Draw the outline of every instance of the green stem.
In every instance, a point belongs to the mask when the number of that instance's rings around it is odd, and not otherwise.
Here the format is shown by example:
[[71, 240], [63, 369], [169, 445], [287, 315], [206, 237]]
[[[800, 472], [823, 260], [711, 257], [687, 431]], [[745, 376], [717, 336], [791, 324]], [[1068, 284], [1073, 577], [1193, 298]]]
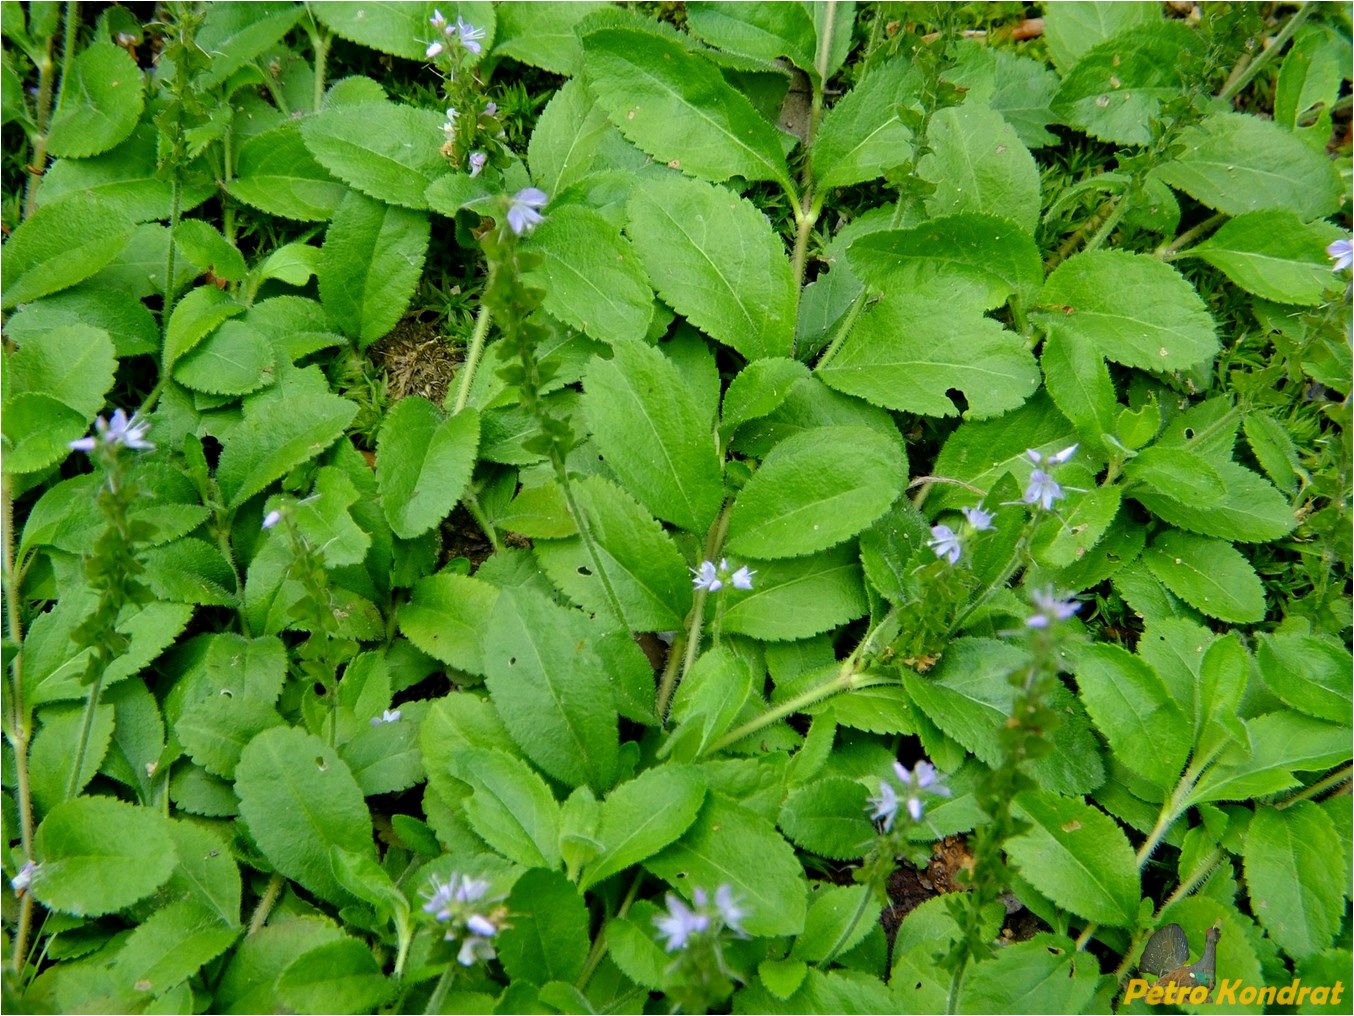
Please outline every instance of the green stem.
[[1301, 801], [1311, 799], [1328, 789], [1350, 780], [1354, 767], [1347, 765], [1293, 796], [1275, 804], [1275, 810], [1284, 810]]
[[270, 878], [264, 893], [255, 909], [246, 932], [246, 936], [256, 933], [266, 922], [279, 897], [285, 882], [284, 878], [280, 873], [274, 872]]
[[454, 977], [456, 964], [449, 960], [446, 968], [440, 977], [434, 989], [424, 1010], [425, 1014], [436, 1014], [441, 1012], [452, 981]]
[[[605, 956], [608, 948], [606, 937], [606, 928], [605, 923], [594, 940], [582, 971], [575, 983], [576, 988], [581, 992], [585, 990], [598, 965]], [[634, 876], [623, 900], [612, 919], [623, 918], [634, 901], [644, 878], [644, 869], [636, 869]]]
[[882, 685], [897, 683], [894, 679], [881, 676], [860, 676], [857, 670], [857, 661], [853, 657], [844, 662], [840, 670], [832, 679], [789, 699], [728, 733], [710, 746], [706, 754], [711, 754], [731, 745], [782, 719], [801, 711], [808, 706], [838, 693]]
[[[33, 814], [29, 768], [30, 723], [24, 705], [24, 692], [22, 676], [23, 645], [21, 580], [16, 576], [13, 533], [13, 500], [10, 476], [5, 476], [0, 488], [3, 505], [0, 509], [0, 523], [3, 527], [3, 579], [8, 638], [16, 649], [9, 668], [9, 686], [4, 706], [8, 713], [6, 735], [13, 749], [17, 804], [22, 849], [25, 861], [33, 859]], [[23, 968], [34, 907], [33, 894], [24, 893], [19, 902], [19, 915], [13, 939], [12, 967], [18, 974]]]
[[1312, 3], [1304, 2], [1288, 21], [1269, 47], [1265, 48], [1257, 58], [1238, 72], [1234, 71], [1218, 97], [1223, 100], [1229, 101], [1239, 94], [1271, 60], [1281, 52], [1312, 11]]
[[605, 568], [591, 531], [589, 522], [576, 500], [565, 462], [556, 449], [552, 449], [557, 478], [564, 496], [567, 508], [574, 522], [580, 537], [618, 623], [624, 628], [630, 630], [627, 617]]
[[832, 947], [816, 965], [818, 969], [825, 970], [829, 963], [833, 960], [849, 939], [862, 918], [873, 897], [870, 887], [866, 886], [866, 890], [852, 917]]
[[92, 657], [90, 665], [95, 669], [96, 674], [90, 688], [80, 734], [77, 742], [74, 763], [67, 785], [64, 799], [69, 800], [75, 797], [80, 785], [80, 777], [101, 691], [105, 664], [97, 650]]
[[814, 368], [815, 372], [822, 372], [837, 354], [851, 332], [868, 299], [868, 291], [863, 288], [840, 321], [835, 334]]
[[494, 526], [482, 507], [476, 494], [472, 491], [468, 491], [463, 495], [462, 502], [468, 512], [480, 527], [489, 541], [494, 552], [502, 550], [502, 545]]
[[1176, 257], [1180, 249], [1192, 243], [1202, 235], [1211, 231], [1227, 219], [1226, 215], [1219, 213], [1206, 219], [1180, 235], [1174, 240], [1159, 247], [1153, 252], [1153, 256], [1165, 261], [1169, 261]]
[[1099, 248], [1118, 224], [1129, 207], [1129, 202], [1124, 195], [1119, 195], [1110, 199], [1112, 205], [1111, 210], [1095, 233], [1083, 249], [1082, 253], [1090, 252]]
[[314, 71], [313, 111], [317, 112], [321, 109], [325, 90], [327, 57], [329, 49], [328, 37], [322, 27], [316, 25], [315, 30], [310, 33], [310, 38], [315, 52]]
[[45, 172], [50, 121], [60, 111], [66, 87], [74, 63], [78, 6], [75, 0], [68, 0], [63, 24], [62, 59], [59, 81], [56, 86], [55, 102], [52, 101], [52, 63], [50, 55], [53, 39], [47, 39], [45, 58], [39, 62], [39, 90], [37, 114], [38, 136], [35, 140], [33, 156], [29, 168], [24, 217], [31, 216], [36, 209], [38, 191]]
[[486, 336], [491, 322], [491, 313], [487, 305], [481, 303], [465, 361], [462, 365], [458, 382], [458, 390], [452, 411], [453, 415], [459, 414], [465, 407], [468, 402], [472, 382], [484, 349]]
[[174, 281], [176, 248], [175, 243], [175, 233], [181, 216], [182, 184], [177, 171], [171, 183], [171, 211], [167, 243], [165, 285], [161, 320], [162, 344], [167, 341], [170, 320], [172, 315], [176, 287]]

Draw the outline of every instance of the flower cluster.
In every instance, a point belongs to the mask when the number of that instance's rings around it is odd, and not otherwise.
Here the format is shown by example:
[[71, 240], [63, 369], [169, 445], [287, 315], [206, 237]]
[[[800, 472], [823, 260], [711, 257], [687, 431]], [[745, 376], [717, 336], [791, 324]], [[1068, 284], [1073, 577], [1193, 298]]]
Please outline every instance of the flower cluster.
[[435, 9], [433, 16], [429, 19], [431, 24], [442, 33], [443, 39], [432, 42], [427, 48], [426, 57], [431, 60], [443, 53], [451, 42], [458, 41], [462, 47], [470, 53], [477, 56], [483, 52], [482, 42], [486, 34], [484, 29], [474, 27], [458, 16], [455, 24], [451, 24], [440, 11]]
[[1039, 504], [1044, 511], [1051, 510], [1056, 501], [1060, 500], [1065, 496], [1062, 488], [1049, 472], [1041, 467], [1059, 465], [1068, 461], [1080, 446], [1075, 444], [1054, 454], [1045, 456], [1033, 449], [1027, 450], [1026, 455], [1037, 466], [1032, 472], [1022, 502], [1029, 505]]
[[512, 199], [507, 214], [507, 221], [514, 234], [520, 236], [532, 230], [545, 219], [538, 211], [546, 206], [549, 199], [546, 193], [535, 187], [521, 189]]
[[719, 591], [727, 583], [738, 589], [750, 591], [753, 587], [752, 577], [757, 573], [744, 565], [733, 572], [727, 560], [722, 558], [717, 566], [713, 561], [703, 561], [698, 569], [691, 569], [694, 576], [693, 585], [696, 589], [702, 589], [712, 593]]
[[434, 876], [431, 882], [432, 892], [423, 894], [427, 901], [422, 908], [438, 922], [447, 926], [445, 937], [447, 941], [462, 940], [457, 959], [462, 966], [470, 966], [477, 962], [493, 959], [496, 955], [492, 940], [505, 925], [506, 910], [500, 906], [486, 908], [483, 904], [496, 903], [500, 898], [485, 898], [490, 885], [487, 881], [454, 873], [446, 883]]
[[1354, 241], [1346, 239], [1333, 241], [1326, 249], [1328, 256], [1334, 260], [1333, 271], [1340, 271], [1350, 267], [1354, 262]]
[[125, 447], [134, 450], [154, 450], [155, 445], [143, 440], [149, 428], [149, 422], [139, 419], [134, 415], [130, 417], [121, 409], [116, 409], [110, 421], [99, 415], [95, 422], [96, 436], [89, 436], [70, 442], [69, 446], [72, 450], [93, 453], [101, 444], [110, 448]]
[[664, 949], [669, 953], [685, 949], [693, 937], [705, 935], [716, 939], [725, 928], [738, 937], [747, 937], [740, 923], [747, 913], [735, 902], [731, 885], [723, 884], [718, 887], [712, 901], [706, 891], [700, 888], [694, 890], [690, 907], [670, 892], [666, 897], [668, 910], [654, 918], [655, 925], [666, 938]]
[[905, 802], [907, 811], [914, 822], [920, 821], [924, 810], [923, 794], [948, 797], [952, 793], [933, 765], [926, 761], [919, 761], [912, 770], [895, 761], [893, 765], [893, 771], [902, 787], [902, 796], [888, 779], [880, 780], [880, 794], [868, 798], [868, 804], [872, 806], [871, 819], [881, 823], [885, 832], [891, 832], [901, 804]]
[[[962, 544], [960, 535], [948, 525], [940, 524], [931, 528], [932, 539], [927, 543], [939, 558], [947, 558], [951, 565], [957, 564], [962, 554]], [[966, 507], [961, 510], [972, 532], [994, 530], [992, 514], [986, 511], [980, 505], [975, 507]]]
[[1081, 604], [1073, 600], [1059, 598], [1051, 587], [1031, 590], [1031, 600], [1037, 612], [1026, 620], [1027, 627], [1040, 629], [1047, 628], [1053, 623], [1071, 618], [1080, 608]]

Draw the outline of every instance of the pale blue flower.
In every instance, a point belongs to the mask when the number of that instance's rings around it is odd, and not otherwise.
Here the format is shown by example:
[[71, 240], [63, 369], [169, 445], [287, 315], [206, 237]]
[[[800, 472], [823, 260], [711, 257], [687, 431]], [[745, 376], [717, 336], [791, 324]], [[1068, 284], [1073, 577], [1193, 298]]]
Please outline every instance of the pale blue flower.
[[272, 510], [264, 518], [262, 522], [262, 529], [269, 530], [275, 527], [282, 520], [282, 513], [278, 510]]
[[756, 574], [755, 570], [751, 570], [746, 566], [742, 566], [731, 575], [730, 582], [735, 588], [743, 590], [751, 590], [753, 587], [752, 577]]
[[443, 52], [444, 48], [443, 43], [435, 41], [428, 46], [426, 50], [426, 59], [433, 59]]
[[709, 926], [709, 917], [691, 910], [682, 900], [670, 893], [666, 896], [668, 911], [655, 918], [654, 924], [667, 939], [664, 945], [665, 951], [672, 952], [685, 948], [691, 936], [705, 931]]
[[447, 121], [442, 125], [441, 129], [448, 135], [454, 134], [456, 122], [459, 115], [455, 109], [449, 107], [446, 111]]
[[1032, 505], [1039, 504], [1045, 511], [1051, 510], [1055, 502], [1063, 498], [1064, 494], [1060, 485], [1053, 479], [1051, 475], [1041, 469], [1036, 468], [1032, 472], [1023, 499], [1024, 503]]
[[31, 860], [27, 860], [11, 880], [11, 886], [16, 896], [22, 896], [26, 890], [30, 887], [32, 880], [38, 869], [38, 864]]
[[701, 589], [714, 593], [723, 587], [723, 582], [719, 579], [717, 569], [714, 563], [710, 561], [703, 561], [698, 569], [691, 569], [694, 575], [693, 586], [697, 589]]
[[747, 915], [747, 911], [741, 907], [735, 899], [731, 884], [721, 884], [716, 891], [714, 905], [725, 927], [742, 937], [746, 934], [741, 926], [742, 919]]
[[993, 529], [993, 515], [978, 506], [961, 508], [961, 511], [971, 526], [978, 531], [988, 531]]
[[1335, 241], [1326, 248], [1327, 255], [1335, 260], [1332, 271], [1340, 271], [1349, 267], [1354, 261], [1354, 243], [1347, 239], [1341, 239]]
[[885, 832], [891, 831], [896, 818], [899, 805], [899, 798], [892, 785], [885, 781], [881, 781], [879, 795], [868, 798], [868, 803], [874, 807], [869, 817], [874, 821], [883, 823], [883, 828]]
[[469, 52], [478, 55], [482, 52], [481, 40], [485, 39], [486, 33], [484, 29], [475, 27], [468, 23], [458, 16], [456, 27], [463, 45]]
[[470, 169], [469, 176], [473, 178], [478, 176], [486, 164], [488, 158], [485, 152], [472, 152], [469, 158], [469, 163]]
[[454, 873], [447, 882], [442, 882], [435, 876], [431, 879], [432, 892], [423, 894], [426, 901], [422, 909], [433, 916], [436, 921], [448, 926], [444, 938], [449, 941], [462, 940], [457, 959], [462, 966], [470, 966], [477, 962], [493, 959], [496, 954], [491, 940], [502, 928], [502, 908], [497, 908], [488, 914], [482, 912], [483, 904], [497, 902], [486, 898], [489, 882]]
[[149, 428], [149, 423], [134, 416], [130, 417], [121, 409], [116, 409], [110, 421], [106, 421], [103, 416], [97, 417], [95, 422], [96, 436], [89, 436], [70, 442], [69, 446], [72, 450], [92, 453], [100, 442], [110, 446], [120, 446], [135, 450], [154, 450], [155, 445], [143, 440]]
[[1045, 457], [1037, 450], [1027, 449], [1026, 455], [1034, 464], [1039, 465], [1047, 461], [1049, 466], [1062, 464], [1069, 460], [1079, 448], [1079, 444], [1075, 444]]
[[1081, 604], [1073, 600], [1059, 598], [1051, 587], [1040, 589], [1032, 589], [1030, 595], [1037, 612], [1026, 620], [1027, 626], [1041, 629], [1049, 627], [1054, 621], [1067, 620], [1079, 611]]
[[431, 24], [437, 29], [442, 30], [446, 28], [447, 24], [447, 20], [438, 9], [435, 9], [433, 16], [429, 19]]
[[949, 526], [941, 524], [931, 527], [932, 539], [927, 543], [939, 558], [947, 558], [951, 565], [956, 565], [962, 555], [962, 547], [958, 536]]
[[518, 192], [513, 199], [507, 214], [509, 226], [516, 235], [520, 236], [529, 231], [545, 219], [538, 211], [548, 203], [548, 196], [538, 188], [528, 187]]
[[385, 709], [380, 717], [373, 717], [370, 721], [371, 726], [378, 726], [387, 723], [399, 722], [402, 712], [398, 709]]
[[890, 832], [896, 819], [900, 804], [905, 802], [908, 813], [914, 822], [920, 821], [924, 811], [924, 795], [950, 796], [951, 792], [933, 765], [923, 759], [911, 771], [896, 760], [893, 764], [893, 771], [906, 797], [901, 797], [887, 780], [880, 781], [880, 794], [867, 800], [874, 808], [870, 817], [877, 822], [882, 822], [884, 831]]

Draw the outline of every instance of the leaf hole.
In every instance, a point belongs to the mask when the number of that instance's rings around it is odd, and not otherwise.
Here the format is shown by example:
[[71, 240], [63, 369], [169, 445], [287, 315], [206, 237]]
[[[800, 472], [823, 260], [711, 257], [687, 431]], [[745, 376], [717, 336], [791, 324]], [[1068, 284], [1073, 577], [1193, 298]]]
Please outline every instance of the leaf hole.
[[317, 756], [315, 759], [315, 763], [318, 770], [322, 772], [327, 771], [327, 763], [322, 756]]
[[515, 666], [517, 662], [517, 658], [514, 656], [509, 656], [508, 662], [510, 666]]
[[222, 688], [219, 693], [220, 697], [229, 698], [233, 698], [234, 694], [232, 690], [227, 688]]
[[585, 577], [591, 577], [593, 573], [587, 566], [580, 566], [576, 569], [578, 574]]

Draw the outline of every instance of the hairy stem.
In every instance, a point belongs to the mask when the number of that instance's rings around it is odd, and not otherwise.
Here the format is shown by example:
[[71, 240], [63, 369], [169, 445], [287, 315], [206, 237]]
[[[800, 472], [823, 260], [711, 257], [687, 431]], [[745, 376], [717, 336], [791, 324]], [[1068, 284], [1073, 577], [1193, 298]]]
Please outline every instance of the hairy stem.
[[274, 872], [270, 878], [264, 893], [256, 907], [251, 919], [246, 933], [246, 937], [253, 934], [263, 927], [277, 901], [284, 886], [285, 880], [281, 873]]
[[1224, 100], [1230, 100], [1240, 93], [1272, 59], [1280, 53], [1312, 11], [1313, 5], [1309, 2], [1303, 2], [1269, 46], [1264, 49], [1258, 57], [1246, 64], [1240, 64], [1232, 73], [1218, 97]]
[[484, 349], [486, 337], [490, 326], [492, 315], [487, 305], [481, 303], [467, 353], [466, 359], [461, 368], [458, 380], [458, 388], [452, 411], [453, 415], [459, 414], [467, 405], [472, 383]]

